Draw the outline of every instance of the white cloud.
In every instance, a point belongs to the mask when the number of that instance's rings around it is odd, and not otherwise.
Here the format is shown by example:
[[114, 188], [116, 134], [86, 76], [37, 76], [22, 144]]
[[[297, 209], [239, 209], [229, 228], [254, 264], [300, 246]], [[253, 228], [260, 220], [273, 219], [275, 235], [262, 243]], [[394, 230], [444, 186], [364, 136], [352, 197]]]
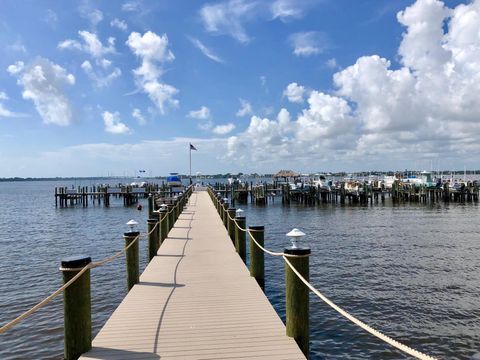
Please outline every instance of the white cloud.
[[289, 41], [293, 49], [293, 53], [297, 56], [301, 56], [306, 57], [323, 53], [328, 47], [328, 40], [325, 34], [320, 32], [314, 31], [308, 32], [298, 32], [293, 34], [289, 36]]
[[237, 111], [236, 116], [239, 117], [243, 117], [252, 114], [252, 109], [251, 105], [248, 101], [243, 99], [239, 99], [239, 100], [241, 104], [241, 108]]
[[78, 32], [82, 42], [76, 40], [68, 39], [63, 41], [58, 44], [58, 49], [63, 49], [78, 50], [89, 54], [92, 58], [99, 59], [103, 57], [108, 54], [115, 53], [115, 38], [109, 37], [107, 40], [108, 45], [103, 45], [101, 41], [98, 38], [96, 34], [88, 31], [83, 30]]
[[127, 31], [128, 30], [128, 26], [126, 22], [126, 21], [118, 19], [119, 18], [115, 18], [110, 22], [110, 26], [113, 27], [117, 28], [123, 31]]
[[126, 43], [134, 54], [141, 59], [142, 63], [140, 67], [134, 70], [134, 73], [137, 86], [148, 95], [152, 102], [155, 104], [163, 115], [166, 111], [166, 106], [169, 105], [173, 107], [178, 107], [179, 101], [173, 97], [179, 92], [175, 87], [159, 82], [163, 72], [162, 64], [173, 61], [175, 57], [168, 47], [168, 39], [166, 34], [160, 36], [148, 30], [144, 35], [134, 32], [131, 33]]
[[189, 112], [187, 116], [191, 118], [203, 120], [209, 119], [210, 117], [210, 110], [208, 107], [204, 106], [203, 106], [198, 110], [193, 110]]
[[327, 67], [328, 68], [334, 70], [339, 68], [339, 66], [335, 58], [331, 58], [327, 60], [325, 64]]
[[8, 67], [8, 71], [13, 75], [17, 76], [19, 85], [23, 86], [23, 91], [22, 95], [24, 99], [28, 99], [33, 101], [36, 109], [46, 124], [53, 124], [63, 126], [70, 125], [73, 119], [73, 114], [70, 103], [63, 91], [64, 85], [74, 85], [76, 79], [72, 74], [68, 74], [65, 69], [47, 59], [41, 58], [37, 58], [25, 68], [23, 63], [19, 62]]
[[23, 71], [25, 63], [21, 61], [18, 61], [14, 63], [16, 64], [9, 65], [7, 69], [7, 73], [8, 71], [11, 75], [15, 75], [22, 71]]
[[254, 15], [254, 11], [256, 7], [256, 3], [252, 1], [242, 0], [229, 0], [229, 1], [213, 4], [208, 4], [203, 6], [200, 11], [200, 16], [206, 31], [213, 33], [227, 35], [231, 36], [241, 43], [247, 43], [251, 40], [244, 29], [243, 22], [248, 20]]
[[[390, 61], [378, 55], [362, 56], [352, 65], [334, 74], [335, 93], [329, 94], [319, 91], [311, 91], [308, 98], [308, 105], [295, 119], [291, 119], [287, 111], [283, 109], [275, 119], [252, 117], [248, 129], [228, 140], [228, 157], [239, 156], [246, 165], [254, 159], [264, 166], [272, 164], [311, 169], [316, 166], [329, 166], [340, 170], [345, 166], [367, 169], [379, 165], [384, 168], [411, 166], [411, 155], [415, 154], [417, 162], [424, 159], [445, 161], [461, 158], [463, 163], [475, 166], [480, 152], [478, 140], [480, 133], [480, 59], [480, 0], [449, 9], [440, 0], [418, 0], [396, 16], [405, 29], [398, 51], [398, 59], [401, 66], [392, 70]], [[276, 153], [276, 161], [266, 155]], [[296, 94], [287, 90], [285, 96]], [[300, 100], [301, 96], [292, 98]]]
[[9, 99], [6, 93], [2, 91], [0, 91], [0, 100], [7, 100]]
[[304, 13], [302, 5], [304, 5], [302, 1], [296, 0], [274, 0], [270, 7], [273, 19], [278, 18], [283, 21], [287, 21], [290, 19], [298, 19], [303, 17]]
[[121, 5], [121, 10], [127, 12], [134, 12], [138, 10], [139, 10], [140, 3], [137, 1], [128, 1]]
[[113, 113], [106, 111], [102, 112], [102, 116], [104, 123], [105, 127], [105, 131], [112, 134], [126, 134], [130, 133], [130, 129], [123, 123], [120, 120], [120, 116], [118, 112]]
[[215, 54], [203, 44], [200, 40], [193, 38], [189, 38], [193, 45], [197, 48], [206, 56], [212, 60], [215, 61], [219, 63], [223, 63], [224, 62], [220, 57]]
[[305, 87], [301, 86], [294, 82], [295, 83], [290, 83], [287, 87], [283, 92], [283, 96], [288, 98], [289, 101], [295, 103], [303, 103], [304, 101]]
[[80, 15], [91, 23], [92, 27], [96, 27], [103, 19], [103, 12], [98, 9], [94, 9], [90, 7], [88, 3], [84, 3], [79, 9]]
[[[121, 76], [121, 70], [116, 67], [109, 73], [102, 72], [94, 70], [92, 64], [87, 60], [81, 64], [81, 68], [83, 69], [85, 73], [95, 84], [99, 88], [103, 87], [107, 87], [111, 84], [113, 80]], [[109, 65], [104, 65], [107, 67]]]
[[136, 119], [140, 126], [141, 125], [145, 125], [147, 122], [142, 113], [141, 114], [141, 110], [137, 108], [134, 108], [132, 112], [132, 116], [135, 120]]
[[214, 127], [212, 131], [216, 134], [219, 135], [225, 135], [229, 133], [233, 130], [235, 129], [235, 125], [232, 123], [228, 123], [230, 124], [222, 125], [218, 125]]

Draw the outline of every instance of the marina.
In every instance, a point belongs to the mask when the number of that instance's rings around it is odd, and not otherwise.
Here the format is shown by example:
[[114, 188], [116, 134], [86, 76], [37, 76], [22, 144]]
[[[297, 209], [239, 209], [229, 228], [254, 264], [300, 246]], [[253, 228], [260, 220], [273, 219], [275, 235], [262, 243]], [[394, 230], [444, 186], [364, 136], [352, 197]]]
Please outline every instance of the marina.
[[[410, 239], [406, 238], [399, 229], [406, 229], [410, 228], [422, 236], [424, 240], [429, 239], [429, 242], [434, 241], [438, 243], [437, 247], [430, 249], [441, 249], [445, 246], [454, 247], [470, 244], [470, 251], [474, 257], [475, 251], [475, 247], [474, 243], [466, 242], [473, 238], [466, 233], [471, 227], [473, 236], [475, 232], [474, 228], [476, 223], [470, 219], [465, 219], [467, 222], [456, 216], [455, 224], [449, 221], [445, 222], [447, 214], [439, 215], [443, 212], [437, 213], [447, 204], [443, 202], [433, 204], [435, 208], [431, 208], [432, 203], [420, 203], [412, 202], [398, 203], [394, 205], [391, 198], [387, 196], [384, 204], [380, 203], [367, 211], [368, 213], [372, 212], [372, 216], [368, 216], [369, 220], [367, 222], [372, 229], [378, 228], [382, 228], [382, 223], [386, 221], [392, 225], [395, 230], [395, 236], [391, 238], [393, 242], [389, 243], [388, 247], [396, 246], [403, 248], [402, 252], [407, 251], [407, 255], [411, 251], [418, 254], [418, 249], [425, 249], [420, 252], [429, 251], [430, 247], [422, 248], [424, 247], [416, 248], [416, 243], [420, 244], [424, 241], [413, 235]], [[240, 204], [237, 201], [236, 208], [240, 207], [246, 210], [247, 219], [249, 224], [266, 224], [265, 243], [268, 247], [280, 250], [284, 248], [288, 244], [281, 238], [285, 239], [285, 234], [294, 226], [301, 227], [307, 234], [307, 238], [315, 234], [314, 238], [321, 239], [325, 237], [330, 238], [334, 232], [323, 234], [314, 229], [317, 225], [325, 222], [330, 223], [333, 215], [337, 217], [342, 218], [341, 214], [338, 210], [338, 205], [331, 203], [323, 203], [321, 202], [314, 207], [305, 207], [305, 204], [293, 202], [287, 207], [279, 200], [274, 202], [270, 202], [268, 206], [259, 206], [254, 203]], [[333, 240], [332, 249], [329, 250], [328, 242], [318, 241], [311, 239], [308, 244], [312, 247], [312, 266], [311, 271], [313, 276], [312, 280], [318, 283], [317, 277], [319, 276], [318, 270], [323, 269], [322, 274], [325, 270], [325, 265], [327, 265], [332, 261], [332, 266], [328, 268], [328, 272], [332, 272], [346, 273], [353, 277], [360, 287], [356, 290], [357, 285], [345, 283], [343, 288], [348, 291], [342, 293], [342, 295], [338, 294], [334, 297], [341, 302], [347, 309], [352, 310], [357, 314], [362, 314], [361, 318], [368, 320], [373, 316], [369, 312], [379, 306], [384, 307], [378, 302], [374, 302], [375, 307], [371, 309], [369, 303], [362, 303], [361, 307], [352, 306], [348, 301], [345, 304], [345, 299], [349, 299], [351, 295], [349, 291], [359, 291], [358, 296], [365, 297], [366, 293], [362, 290], [363, 285], [370, 289], [383, 289], [383, 284], [373, 285], [369, 279], [365, 284], [362, 280], [364, 276], [364, 270], [362, 270], [366, 264], [361, 263], [363, 250], [367, 251], [365, 255], [372, 251], [377, 252], [382, 248], [377, 249], [369, 247], [363, 249], [364, 243], [363, 241], [355, 245], [355, 255], [353, 258], [345, 259], [345, 266], [338, 267], [336, 264], [338, 263], [338, 256], [345, 250], [338, 250], [331, 252], [334, 248], [340, 244], [337, 240]], [[362, 340], [362, 342], [367, 341], [374, 349], [378, 348], [378, 350], [361, 350], [361, 348], [351, 347], [350, 342], [356, 343], [356, 340], [348, 340], [355, 331], [345, 323], [338, 319], [331, 325], [320, 324], [318, 319], [332, 316], [323, 310], [320, 311], [322, 315], [319, 317], [319, 310], [323, 307], [314, 300], [311, 305], [310, 314], [311, 320], [310, 333], [311, 351], [310, 349], [311, 358], [315, 358], [329, 354], [334, 357], [340, 355], [345, 357], [352, 356], [356, 358], [370, 358], [371, 354], [380, 351], [380, 353], [392, 353], [392, 349], [386, 348], [368, 337]], [[257, 281], [265, 289], [265, 293], [274, 307], [276, 311], [285, 323], [285, 300], [281, 300], [282, 296], [282, 284], [283, 280], [274, 274], [282, 273], [283, 269], [280, 267], [281, 261], [273, 259], [266, 255], [264, 262], [265, 264], [265, 275], [263, 285]], [[61, 211], [60, 216], [65, 219], [78, 213], [82, 219], [86, 211], [92, 214], [98, 220], [98, 212], [104, 213], [109, 208], [108, 213], [112, 214], [112, 211], [128, 214], [129, 218], [132, 214], [136, 214], [139, 223], [145, 222], [145, 216], [148, 216], [149, 212], [145, 210], [149, 208], [149, 203], [148, 198], [141, 197], [138, 201], [144, 205], [145, 211], [136, 211], [133, 206], [125, 207], [121, 198], [112, 198], [112, 203], [110, 207], [91, 207], [88, 209], [81, 206], [75, 210], [75, 208], [57, 208], [57, 211]], [[455, 354], [454, 358], [468, 358], [466, 354], [472, 354], [476, 352], [476, 347], [469, 347], [461, 350], [466, 356], [457, 355], [461, 353], [458, 347], [454, 347], [450, 350], [446, 350], [452, 346], [444, 339], [445, 344], [443, 346], [434, 339], [432, 344], [427, 346], [421, 344], [419, 349], [431, 354], [439, 356], [440, 358], [451, 351], [451, 354]], [[423, 227], [433, 225], [437, 223], [436, 227], [439, 229], [445, 226], [449, 226], [452, 230], [458, 228], [462, 228], [462, 241], [459, 242], [454, 233], [448, 237], [453, 243], [446, 245], [444, 240], [442, 240], [443, 236], [436, 240], [430, 239], [424, 230], [419, 230], [418, 225], [422, 224]], [[394, 324], [398, 324], [398, 320], [394, 314], [389, 312], [388, 308], [384, 308], [376, 317], [381, 323], [380, 328], [389, 334], [395, 336], [396, 332], [395, 327], [389, 328]], [[116, 303], [109, 301], [113, 298], [108, 297], [108, 306], [111, 310], [103, 315], [103, 321], [98, 322], [98, 310], [95, 301], [92, 302], [92, 315], [94, 330], [93, 335], [95, 335], [114, 309]], [[352, 239], [356, 237], [354, 229], [357, 223], [356, 214], [361, 215], [363, 212], [363, 207], [359, 207], [360, 204], [351, 204], [345, 203], [345, 209], [350, 213], [349, 218], [353, 227], [351, 235]], [[429, 336], [429, 333], [432, 332], [432, 328], [427, 327], [427, 329], [423, 328], [413, 329], [405, 328], [404, 333], [396, 334], [401, 338], [405, 339], [415, 338], [419, 336]], [[417, 213], [416, 217], [420, 217], [419, 223], [413, 227], [412, 226], [406, 227], [397, 222], [410, 219], [410, 224], [413, 217], [409, 216], [405, 217], [401, 214], [407, 215], [406, 210], [411, 209]], [[438, 283], [432, 290], [437, 296], [442, 293], [449, 294], [449, 300], [452, 295], [456, 297], [455, 292], [453, 293], [451, 289], [456, 289], [459, 283], [452, 279], [454, 285], [449, 285], [445, 288], [438, 288]], [[473, 214], [477, 208], [474, 202], [457, 205], [448, 211], [451, 215], [456, 212], [455, 207], [459, 210], [463, 208], [468, 209], [469, 213]], [[92, 290], [94, 294], [103, 289], [104, 293], [104, 286], [97, 288], [98, 276], [102, 274], [102, 270], [93, 270], [95, 276], [92, 277]], [[422, 307], [418, 308], [418, 303], [409, 307], [405, 307], [406, 312], [402, 315], [407, 318], [418, 313]], [[22, 329], [22, 324], [18, 324], [19, 328], [10, 329], [13, 332], [0, 335], [6, 339], [11, 338], [11, 334], [15, 334], [18, 330], [28, 336], [28, 328]], [[329, 343], [330, 331], [334, 331], [340, 337], [337, 345], [324, 345]], [[150, 251], [148, 246], [146, 252], [140, 256], [140, 268], [147, 265]], [[444, 300], [445, 311], [453, 313], [457, 313], [459, 309], [451, 308], [450, 302], [446, 297]], [[375, 262], [366, 267], [371, 271], [381, 271], [382, 267], [382, 262], [376, 263]], [[53, 302], [51, 310], [61, 317], [62, 309], [58, 307], [60, 304]], [[158, 194], [155, 203], [158, 208], [164, 203], [163, 194]], [[112, 239], [109, 242], [105, 243], [106, 247], [103, 253], [108, 257], [109, 253], [111, 254], [111, 245]], [[120, 266], [120, 270], [125, 267], [120, 260], [120, 263], [111, 267], [109, 272], [117, 268], [114, 272], [117, 273]], [[398, 269], [402, 269], [402, 263], [395, 260], [390, 266]], [[369, 242], [378, 237], [373, 233], [365, 233], [366, 239], [370, 239]], [[249, 265], [251, 255], [248, 255], [250, 247], [247, 241], [246, 252], [246, 260]], [[390, 281], [397, 282], [396, 278], [392, 272], [391, 276], [387, 273], [382, 275], [378, 274], [379, 278], [384, 278], [386, 274], [389, 277], [393, 276]], [[431, 217], [436, 207], [436, 217], [444, 223], [441, 225]], [[421, 292], [429, 293], [428, 287], [425, 288], [428, 282], [423, 284]], [[285, 220], [280, 222], [276, 221], [272, 222], [271, 215]], [[117, 305], [123, 297], [121, 290], [117, 296]], [[386, 215], [392, 211], [397, 214], [394, 218], [390, 218]], [[33, 316], [32, 320], [26, 319], [27, 324], [33, 321], [33, 325], [38, 322]], [[359, 266], [354, 273], [349, 272], [352, 266]], [[414, 287], [408, 286], [410, 292], [413, 290], [413, 294], [418, 294]], [[368, 297], [373, 296], [374, 299], [378, 290], [369, 293]], [[122, 238], [118, 234], [118, 225], [112, 228], [113, 232], [117, 227], [117, 235], [113, 237]], [[293, 223], [288, 219], [297, 212], [298, 216], [295, 215]], [[124, 283], [124, 274], [116, 282]], [[468, 273], [464, 267], [458, 275]], [[319, 268], [318, 259], [325, 263]], [[392, 304], [393, 297], [384, 304]], [[44, 358], [59, 358], [54, 356], [41, 356]], [[101, 281], [108, 281], [104, 276], [100, 276]], [[399, 353], [392, 358], [403, 358]], [[430, 274], [432, 270], [432, 266], [428, 266], [428, 273]], [[53, 275], [58, 274], [58, 270], [53, 269]], [[347, 230], [346, 223], [343, 223], [342, 228]], [[149, 224], [145, 231], [150, 231], [151, 225]], [[138, 251], [142, 253], [144, 247], [142, 245]], [[321, 278], [328, 279], [327, 272]], [[458, 295], [465, 300], [465, 293], [462, 292], [463, 295]], [[8, 351], [3, 357], [9, 359]], [[429, 220], [420, 220], [427, 215]], [[475, 260], [471, 259], [470, 264], [475, 264]], [[365, 219], [360, 221], [365, 227]], [[386, 234], [386, 230], [381, 230], [381, 234]], [[240, 251], [238, 259], [243, 259]], [[451, 261], [447, 267], [451, 267], [453, 263]], [[471, 271], [475, 272], [475, 267], [471, 267]], [[415, 343], [408, 343], [416, 348]], [[211, 186], [215, 187], [215, 181], [213, 181]], [[48, 184], [49, 188], [52, 188], [53, 184]], [[305, 218], [305, 211], [307, 211], [308, 216]], [[58, 329], [63, 329], [60, 323]], [[450, 276], [455, 274], [449, 271]], [[119, 244], [118, 240], [112, 242]], [[183, 289], [178, 287], [175, 291]], [[141, 260], [146, 256], [147, 260]], [[344, 278], [345, 275], [341, 275], [340, 278]], [[445, 233], [445, 228], [443, 228], [442, 232]], [[385, 260], [385, 253], [380, 259], [383, 257]], [[402, 242], [395, 241], [395, 238]], [[379, 237], [376, 241], [381, 241]], [[394, 265], [397, 261], [399, 265]], [[381, 294], [386, 294], [383, 290]], [[425, 280], [430, 279], [427, 276]], [[325, 333], [323, 329], [328, 330]], [[21, 184], [24, 186], [29, 184]], [[53, 206], [52, 202], [48, 202]], [[322, 254], [320, 258], [318, 254]], [[98, 298], [98, 294], [94, 297]], [[411, 248], [412, 244], [415, 247]], [[330, 261], [330, 256], [333, 256]], [[7, 275], [4, 272], [3, 276]], [[473, 298], [471, 303], [474, 303]], [[20, 352], [16, 351], [17, 355]], [[367, 280], [369, 277], [363, 279]], [[343, 282], [343, 280], [336, 280]], [[338, 323], [338, 325], [331, 326]], [[364, 244], [367, 245], [368, 241]], [[122, 271], [118, 274], [121, 275]], [[432, 319], [433, 323], [436, 322]], [[395, 207], [391, 207], [393, 204]], [[84, 209], [81, 211], [78, 209]], [[424, 215], [420, 215], [422, 212]], [[332, 239], [336, 239], [334, 236]], [[159, 251], [161, 252], [161, 246]], [[136, 213], [131, 213], [133, 211]], [[338, 226], [338, 224], [333, 226]]]

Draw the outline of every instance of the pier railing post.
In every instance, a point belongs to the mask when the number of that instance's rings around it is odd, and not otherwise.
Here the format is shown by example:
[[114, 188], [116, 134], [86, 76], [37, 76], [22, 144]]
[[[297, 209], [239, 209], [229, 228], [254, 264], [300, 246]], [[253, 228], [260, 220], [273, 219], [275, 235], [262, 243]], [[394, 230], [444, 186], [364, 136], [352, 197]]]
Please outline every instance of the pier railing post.
[[222, 215], [223, 213], [223, 219], [222, 217], [223, 223], [225, 228], [228, 229], [228, 221], [227, 223], [228, 217], [228, 210], [229, 206], [228, 199], [225, 198], [223, 204]]
[[[250, 237], [250, 275], [255, 278], [260, 287], [264, 290], [265, 284], [264, 257], [264, 253], [254, 242]], [[264, 226], [249, 226], [249, 231], [250, 229], [252, 235], [258, 243], [262, 246], [264, 246]]]
[[[289, 266], [285, 262], [286, 303], [286, 332], [287, 336], [293, 337], [304, 354], [308, 359], [309, 355], [309, 290], [305, 284], [301, 281]], [[309, 256], [311, 252], [309, 248], [286, 248], [283, 253], [290, 255], [294, 255], [294, 257], [288, 257], [288, 259], [295, 269], [309, 282]]]
[[127, 284], [128, 292], [136, 284], [139, 282], [139, 246], [137, 237], [141, 233], [132, 231], [124, 233], [125, 245], [126, 246], [130, 245], [131, 242], [135, 241], [135, 243], [127, 249], [126, 254]]
[[148, 260], [151, 261], [153, 257], [157, 254], [159, 242], [159, 238], [158, 233], [159, 224], [157, 225], [158, 220], [154, 218], [151, 218], [147, 220], [148, 228], [148, 253], [149, 255]]
[[172, 204], [168, 204], [167, 208], [169, 213], [168, 216], [168, 230], [170, 231], [173, 227], [175, 222], [174, 217], [174, 205]]
[[237, 215], [235, 219], [238, 225], [239, 226], [235, 226], [235, 247], [237, 252], [245, 264], [246, 264], [246, 233], [245, 231], [240, 229], [240, 228], [245, 229], [246, 224], [246, 220], [245, 216], [241, 215]]
[[228, 212], [227, 217], [227, 230], [232, 243], [235, 243], [235, 231], [236, 225], [234, 220], [236, 215], [236, 208], [233, 208], [229, 207], [227, 211]]
[[150, 193], [148, 197], [148, 213], [149, 219], [151, 219], [153, 214], [154, 208], [154, 195]]
[[[84, 353], [91, 349], [92, 334], [91, 315], [90, 269], [87, 269], [80, 277], [65, 290], [63, 295], [64, 313], [64, 358], [67, 360], [76, 360]], [[62, 271], [64, 284], [71, 280], [80, 270], [91, 262], [91, 257], [80, 256], [67, 258], [61, 261], [60, 271]]]
[[169, 229], [168, 218], [168, 214], [167, 216], [168, 211], [167, 208], [162, 208], [159, 210], [160, 224], [160, 246], [166, 238], [168, 234]]

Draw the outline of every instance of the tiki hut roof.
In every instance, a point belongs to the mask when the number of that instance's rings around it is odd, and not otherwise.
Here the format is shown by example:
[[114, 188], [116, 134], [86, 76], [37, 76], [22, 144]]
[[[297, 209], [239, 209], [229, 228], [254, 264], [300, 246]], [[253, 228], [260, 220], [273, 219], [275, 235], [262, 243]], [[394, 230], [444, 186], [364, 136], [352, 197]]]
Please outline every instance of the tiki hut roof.
[[292, 177], [298, 177], [301, 175], [291, 170], [281, 170], [273, 176], [276, 178], [281, 177], [285, 178]]

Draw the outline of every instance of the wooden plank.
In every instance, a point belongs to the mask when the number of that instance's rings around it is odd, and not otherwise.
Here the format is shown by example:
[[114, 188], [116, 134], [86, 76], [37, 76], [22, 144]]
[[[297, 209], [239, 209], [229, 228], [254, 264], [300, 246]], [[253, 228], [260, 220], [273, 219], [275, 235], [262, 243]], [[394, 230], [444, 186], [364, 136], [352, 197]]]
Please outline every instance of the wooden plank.
[[180, 216], [167, 238], [140, 278], [140, 283], [135, 285], [106, 323], [93, 342], [93, 349], [80, 358], [85, 360], [102, 359], [301, 359], [305, 358], [293, 339], [286, 336], [284, 325], [238, 255], [206, 191], [198, 191], [192, 195], [187, 208]]

